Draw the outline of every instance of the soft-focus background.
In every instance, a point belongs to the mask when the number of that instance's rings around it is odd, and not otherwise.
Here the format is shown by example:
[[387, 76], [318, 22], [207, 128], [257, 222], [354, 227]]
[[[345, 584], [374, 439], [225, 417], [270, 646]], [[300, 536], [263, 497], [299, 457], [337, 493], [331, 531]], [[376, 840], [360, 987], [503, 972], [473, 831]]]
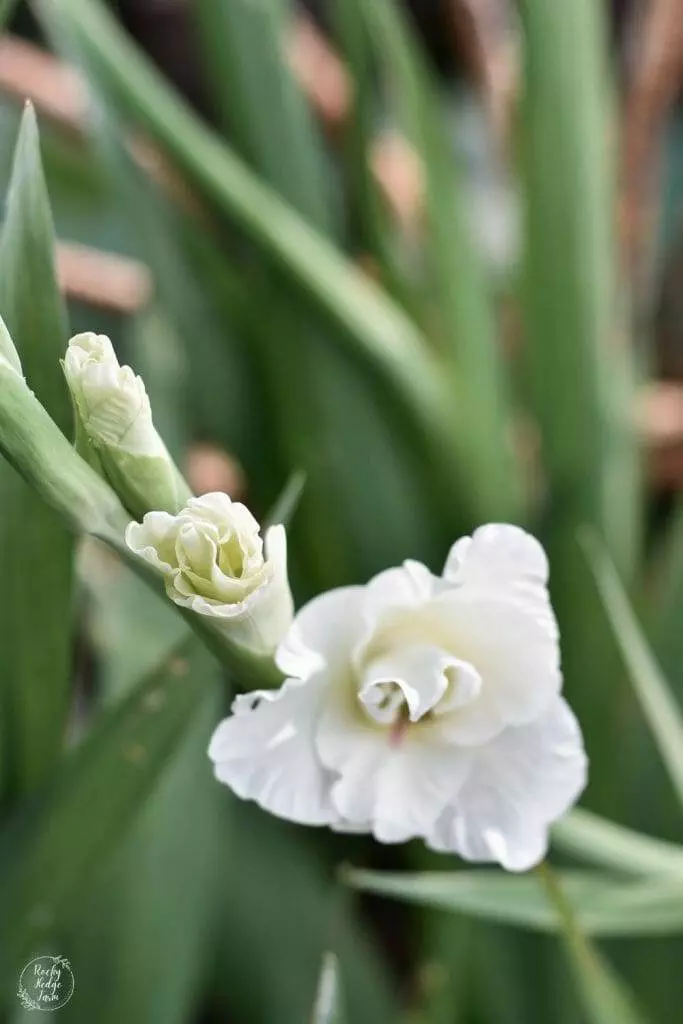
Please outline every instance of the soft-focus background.
[[[308, 0], [46, 0], [29, 5], [2, 0], [0, 50], [0, 195], [7, 195], [22, 107], [31, 98], [38, 115], [43, 166], [55, 224], [57, 271], [72, 334], [85, 329], [110, 334], [119, 355], [145, 378], [160, 431], [196, 491], [225, 490], [263, 518], [282, 495], [291, 509], [291, 573], [297, 601], [413, 557], [439, 570], [451, 542], [483, 521], [516, 521], [539, 535], [551, 555], [553, 597], [561, 623], [567, 694], [582, 723], [592, 767], [583, 806], [611, 820], [673, 842], [683, 841], [682, 812], [627, 677], [623, 651], [577, 536], [586, 526], [602, 539], [673, 693], [683, 700], [683, 190], [683, 9], [679, 0]], [[291, 1024], [310, 1021], [322, 953], [335, 951], [350, 1024], [575, 1024], [588, 1019], [557, 939], [534, 926], [535, 888], [488, 890], [482, 878], [451, 912], [358, 894], [340, 881], [340, 864], [395, 870], [460, 869], [456, 859], [290, 826], [238, 801], [213, 781], [205, 751], [212, 727], [228, 705], [228, 690], [186, 646], [185, 626], [108, 553], [89, 542], [75, 549], [61, 526], [4, 464], [0, 468], [0, 844], [1, 1020], [28, 1021], [13, 989], [22, 964], [43, 951], [69, 956], [76, 982], [74, 997], [55, 1017], [68, 1022]], [[683, 886], [666, 897], [675, 923], [594, 928], [649, 1022], [677, 1024], [683, 1017]], [[55, 346], [23, 355], [29, 382], [65, 430], [69, 422], [57, 361], [69, 334], [55, 326]], [[170, 672], [190, 679], [184, 704], [156, 710], [148, 679], [172, 652]], [[39, 308], [43, 289], [27, 256], [24, 302]], [[6, 295], [0, 244], [0, 300]]]

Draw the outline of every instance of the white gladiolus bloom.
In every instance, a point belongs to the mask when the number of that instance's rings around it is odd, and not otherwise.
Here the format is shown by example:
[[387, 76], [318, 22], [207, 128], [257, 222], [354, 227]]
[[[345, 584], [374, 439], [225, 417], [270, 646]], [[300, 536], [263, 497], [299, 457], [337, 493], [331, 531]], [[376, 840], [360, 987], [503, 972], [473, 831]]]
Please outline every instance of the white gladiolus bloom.
[[454, 544], [440, 578], [415, 561], [379, 574], [366, 587], [343, 587], [314, 599], [300, 611], [276, 654], [277, 664], [288, 677], [278, 691], [261, 691], [236, 697], [232, 715], [218, 726], [208, 749], [219, 780], [276, 815], [307, 824], [328, 825], [336, 830], [370, 832], [382, 842], [398, 842], [421, 836], [430, 847], [474, 861], [497, 861], [509, 870], [526, 870], [540, 860], [546, 851], [548, 826], [566, 812], [584, 789], [587, 763], [577, 722], [562, 696], [558, 633], [547, 590], [548, 564], [540, 543], [517, 527], [490, 524]]
[[128, 366], [120, 366], [109, 337], [89, 332], [72, 337], [63, 362], [64, 373], [76, 407], [79, 426], [97, 455], [97, 464], [133, 515], [140, 515], [152, 508], [175, 513], [190, 494], [153, 423], [149, 399], [142, 379]]
[[287, 576], [286, 535], [282, 525], [270, 527], [262, 541], [258, 523], [243, 504], [232, 501], [226, 494], [217, 492], [188, 500], [186, 505], [176, 516], [157, 510], [145, 514], [142, 523], [129, 523], [125, 538], [129, 548], [163, 574], [167, 595], [177, 604], [216, 621], [231, 639], [260, 653], [272, 653], [292, 623], [293, 605]]

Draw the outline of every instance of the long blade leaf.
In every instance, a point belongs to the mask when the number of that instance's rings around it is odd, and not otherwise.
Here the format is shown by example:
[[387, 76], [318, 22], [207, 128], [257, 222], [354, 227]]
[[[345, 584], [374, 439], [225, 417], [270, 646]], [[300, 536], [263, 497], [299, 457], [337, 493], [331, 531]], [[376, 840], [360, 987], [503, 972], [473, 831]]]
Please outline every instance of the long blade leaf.
[[[353, 870], [345, 872], [346, 881], [356, 888], [415, 904], [456, 912], [494, 922], [547, 933], [556, 933], [560, 927], [557, 916], [533, 875], [513, 876], [487, 870], [469, 870], [458, 872], [399, 873]], [[615, 881], [598, 872], [568, 872], [560, 876], [581, 928], [586, 934], [617, 937], [678, 933], [683, 923], [683, 883], [679, 880]]]
[[663, 762], [679, 799], [683, 804], [683, 714], [648, 644], [617, 573], [607, 553], [595, 536], [587, 533], [584, 537], [584, 547], [602, 603], [608, 627], [612, 632], [634, 691], [657, 744]]
[[671, 843], [650, 837], [607, 820], [586, 810], [575, 809], [553, 827], [552, 833], [554, 846], [572, 855], [602, 866], [637, 875], [664, 875], [683, 879], [683, 848]]
[[[444, 466], [455, 451], [448, 395], [434, 362], [430, 360], [423, 336], [404, 312], [281, 199], [257, 179], [234, 153], [206, 128], [125, 35], [98, 0], [65, 0], [55, 18], [49, 3], [38, 3], [48, 28], [70, 56], [86, 61], [89, 70], [116, 95], [121, 104], [169, 151], [188, 176], [238, 224], [271, 260], [277, 263], [343, 330], [343, 337], [353, 345], [361, 361], [372, 364], [400, 398], [415, 425], [421, 430], [438, 465]], [[444, 470], [445, 487], [453, 481], [453, 459], [449, 471]]]
[[458, 407], [458, 434], [468, 489], [478, 492], [477, 511], [481, 519], [512, 521], [520, 515], [519, 480], [511, 443], [510, 410], [492, 301], [487, 289], [476, 245], [468, 228], [466, 199], [441, 114], [440, 97], [425, 60], [395, 0], [378, 0], [368, 5], [359, 0], [355, 6], [370, 28], [379, 62], [383, 64], [412, 144], [420, 158], [424, 178], [427, 231], [425, 241], [440, 321], [439, 342]]
[[[0, 467], [1, 518], [0, 523], [0, 548], [5, 584], [0, 619], [0, 686], [3, 696], [10, 791], [20, 792], [32, 788], [49, 772], [62, 744], [71, 691], [72, 575], [72, 540], [58, 516], [5, 464]], [[37, 126], [33, 109], [26, 106], [16, 146], [0, 246], [0, 311], [14, 340], [29, 384], [62, 430], [69, 430], [71, 411], [59, 363], [67, 338], [66, 316], [55, 278], [53, 224], [41, 163]]]
[[546, 0], [523, 0], [520, 6], [525, 37], [524, 95], [520, 121], [522, 182], [525, 223], [526, 262], [523, 301], [534, 410], [540, 424], [545, 467], [565, 520], [591, 523], [599, 528], [622, 572], [632, 572], [638, 540], [638, 478], [632, 410], [632, 366], [617, 297], [615, 242], [614, 145], [608, 143], [616, 127], [611, 105], [605, 7], [591, 0], [551, 3]]
[[583, 1000], [584, 1008], [591, 1024], [644, 1024], [645, 1019], [636, 1006], [631, 994], [600, 953], [586, 938], [578, 924], [570, 901], [566, 898], [562, 887], [551, 869], [544, 865], [540, 869], [550, 903], [554, 908], [561, 926], [566, 951]]
[[50, 784], [7, 825], [0, 837], [0, 903], [3, 908], [3, 928], [0, 937], [0, 985], [13, 985], [25, 957], [41, 942], [76, 897], [82, 885], [125, 834], [127, 828], [144, 803], [192, 719], [203, 689], [210, 684], [214, 669], [205, 651], [195, 642], [153, 674], [124, 701], [105, 715], [79, 748], [65, 762]]

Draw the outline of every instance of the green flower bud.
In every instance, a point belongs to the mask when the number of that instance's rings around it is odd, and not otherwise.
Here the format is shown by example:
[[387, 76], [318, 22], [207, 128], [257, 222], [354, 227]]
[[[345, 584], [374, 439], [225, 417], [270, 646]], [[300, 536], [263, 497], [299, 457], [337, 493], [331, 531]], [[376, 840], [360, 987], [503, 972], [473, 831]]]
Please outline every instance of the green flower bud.
[[100, 468], [133, 516], [139, 516], [152, 509], [176, 513], [191, 493], [179, 473], [153, 423], [150, 403], [142, 379], [128, 366], [120, 366], [109, 338], [89, 332], [71, 338], [63, 363], [64, 372], [76, 408], [80, 436], [84, 436], [95, 451]]

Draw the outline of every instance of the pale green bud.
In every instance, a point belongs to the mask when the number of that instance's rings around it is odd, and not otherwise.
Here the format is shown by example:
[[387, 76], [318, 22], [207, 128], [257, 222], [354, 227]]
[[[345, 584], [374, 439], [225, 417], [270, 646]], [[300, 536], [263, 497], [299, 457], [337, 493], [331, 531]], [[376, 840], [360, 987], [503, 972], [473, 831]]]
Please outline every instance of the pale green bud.
[[132, 514], [138, 516], [152, 509], [177, 512], [191, 493], [183, 480], [153, 424], [150, 403], [142, 379], [128, 366], [121, 367], [108, 337], [90, 332], [74, 336], [69, 343], [63, 364], [64, 373], [74, 402], [79, 423], [79, 434], [84, 435], [95, 451], [102, 471]]

